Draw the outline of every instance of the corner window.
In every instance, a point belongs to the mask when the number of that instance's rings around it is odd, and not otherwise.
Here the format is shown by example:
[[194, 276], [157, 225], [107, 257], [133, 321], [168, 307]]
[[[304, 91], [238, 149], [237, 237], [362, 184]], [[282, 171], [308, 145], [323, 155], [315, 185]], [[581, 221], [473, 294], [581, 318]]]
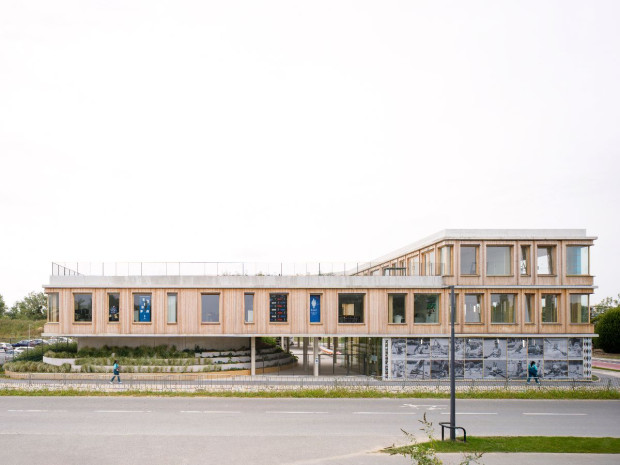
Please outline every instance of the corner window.
[[364, 323], [364, 294], [338, 294], [338, 323]]
[[486, 258], [487, 276], [508, 276], [512, 274], [511, 269], [511, 256], [512, 246], [487, 246], [486, 251]]
[[287, 294], [270, 294], [270, 322], [281, 323], [287, 323]]
[[589, 295], [585, 294], [570, 294], [570, 305], [571, 323], [578, 324], [585, 324], [589, 323]]
[[245, 323], [254, 323], [254, 294], [250, 293], [244, 293], [244, 315]]
[[173, 324], [177, 323], [177, 317], [178, 297], [178, 293], [167, 293], [167, 324]]
[[134, 317], [133, 319], [134, 323], [150, 323], [152, 314], [151, 313], [151, 302], [152, 298], [151, 294], [134, 294]]
[[442, 276], [452, 275], [452, 246], [445, 246], [440, 249], [440, 272]]
[[416, 294], [414, 297], [414, 323], [439, 323], [439, 294]]
[[434, 276], [435, 274], [435, 251], [433, 250], [423, 254], [424, 270], [424, 274], [427, 276]]
[[88, 293], [89, 294], [74, 294], [74, 322], [92, 322], [92, 294]]
[[219, 294], [201, 294], [201, 304], [202, 323], [219, 323], [219, 314], [220, 310], [219, 308], [220, 298]]
[[321, 295], [317, 294], [310, 294], [310, 298], [309, 319], [310, 323], [321, 323]]
[[525, 314], [525, 323], [530, 323], [530, 324], [535, 322], [534, 313], [534, 294], [525, 294], [524, 298]]
[[589, 275], [589, 246], [566, 246], [567, 258], [567, 265], [566, 275]]
[[529, 245], [524, 245], [520, 247], [521, 256], [520, 257], [520, 276], [527, 276], [531, 275], [530, 258], [530, 250], [531, 250]]
[[108, 322], [119, 322], [120, 297], [120, 293], [109, 293], [108, 296]]
[[554, 251], [555, 247], [551, 246], [537, 246], [537, 271], [538, 275], [550, 275], [554, 274]]
[[541, 294], [541, 319], [542, 323], [558, 323], [558, 296], [554, 294]]
[[405, 312], [406, 294], [388, 294], [388, 322], [396, 324], [406, 323], [405, 316]]
[[460, 246], [460, 271], [461, 275], [478, 275], [478, 246]]
[[491, 323], [495, 323], [506, 324], [515, 323], [515, 294], [491, 294]]
[[478, 294], [465, 294], [464, 307], [465, 323], [481, 323], [481, 311], [482, 295]]
[[48, 293], [48, 322], [59, 322], [59, 293]]

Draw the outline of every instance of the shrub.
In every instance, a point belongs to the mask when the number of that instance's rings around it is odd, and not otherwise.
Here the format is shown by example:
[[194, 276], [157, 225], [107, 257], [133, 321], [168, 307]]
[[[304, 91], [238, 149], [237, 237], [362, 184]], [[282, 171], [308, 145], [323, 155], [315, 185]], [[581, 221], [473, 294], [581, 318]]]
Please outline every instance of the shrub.
[[5, 364], [6, 370], [14, 372], [46, 373], [66, 373], [71, 372], [71, 364], [64, 364], [60, 366], [56, 366], [37, 361], [15, 361]]
[[603, 315], [600, 316], [595, 326], [595, 333], [599, 336], [596, 340], [596, 346], [609, 353], [620, 353], [620, 306], [606, 311]]

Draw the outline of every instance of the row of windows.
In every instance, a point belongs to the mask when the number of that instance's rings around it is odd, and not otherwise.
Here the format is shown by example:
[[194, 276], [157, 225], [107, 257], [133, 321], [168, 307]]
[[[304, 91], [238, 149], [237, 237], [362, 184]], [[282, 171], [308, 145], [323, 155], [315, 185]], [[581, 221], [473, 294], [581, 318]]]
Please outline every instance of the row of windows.
[[[409, 274], [414, 276], [419, 275], [436, 275], [447, 276], [452, 275], [452, 246], [444, 246], [439, 249], [440, 256], [439, 269], [436, 269], [435, 254], [434, 250], [422, 254], [411, 259], [409, 265]], [[486, 276], [513, 276], [513, 246], [507, 245], [487, 245], [486, 250]], [[566, 274], [570, 276], [589, 276], [589, 246], [578, 246], [566, 246]], [[460, 276], [476, 276], [480, 275], [479, 245], [460, 245]], [[550, 245], [537, 245], [536, 250], [536, 275], [556, 275], [556, 246]], [[524, 276], [532, 276], [532, 260], [531, 253], [532, 245], [520, 245], [519, 250], [519, 275]], [[401, 261], [394, 266], [383, 268], [383, 275], [407, 275], [407, 269], [405, 263]], [[380, 270], [375, 270], [371, 274], [378, 274]]]
[[[517, 295], [506, 293], [491, 293], [490, 298], [490, 322], [494, 324], [516, 324]], [[439, 324], [440, 294], [415, 294], [413, 322], [417, 324]], [[338, 323], [364, 323], [364, 304], [365, 294], [338, 294]], [[456, 294], [456, 307], [459, 308], [459, 296], [462, 300], [462, 311], [464, 322], [472, 324], [482, 323], [485, 312], [484, 294]], [[271, 293], [269, 299], [269, 323], [288, 323], [288, 294], [280, 293]], [[148, 293], [133, 293], [133, 322], [138, 323], [150, 323], [152, 319], [152, 295]], [[388, 322], [394, 324], [407, 324], [406, 300], [407, 294], [396, 293], [388, 295]], [[589, 323], [589, 296], [585, 294], [570, 294], [570, 322], [576, 324]], [[220, 323], [220, 294], [201, 294], [201, 323]], [[93, 308], [92, 293], [76, 293], [74, 297], [74, 322], [92, 322]], [[542, 294], [540, 304], [542, 323], [558, 323], [559, 294]], [[119, 322], [120, 308], [120, 293], [108, 293], [108, 322]], [[166, 307], [167, 323], [172, 324], [177, 323], [178, 294], [169, 292], [166, 296]], [[321, 323], [321, 294], [310, 294], [309, 319], [310, 323]], [[524, 323], [535, 323], [534, 294], [524, 294]], [[254, 294], [247, 292], [244, 296], [244, 322], [254, 324]], [[58, 293], [49, 293], [48, 320], [52, 322], [58, 322], [59, 312]]]

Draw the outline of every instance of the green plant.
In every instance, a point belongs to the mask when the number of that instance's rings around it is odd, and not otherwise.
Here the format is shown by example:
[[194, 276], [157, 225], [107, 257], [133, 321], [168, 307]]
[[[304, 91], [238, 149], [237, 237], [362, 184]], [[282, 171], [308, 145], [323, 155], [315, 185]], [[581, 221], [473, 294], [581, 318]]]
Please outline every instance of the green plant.
[[595, 326], [595, 332], [600, 336], [595, 341], [595, 345], [606, 352], [615, 353], [620, 353], [620, 307], [616, 307], [608, 310], [599, 317]]

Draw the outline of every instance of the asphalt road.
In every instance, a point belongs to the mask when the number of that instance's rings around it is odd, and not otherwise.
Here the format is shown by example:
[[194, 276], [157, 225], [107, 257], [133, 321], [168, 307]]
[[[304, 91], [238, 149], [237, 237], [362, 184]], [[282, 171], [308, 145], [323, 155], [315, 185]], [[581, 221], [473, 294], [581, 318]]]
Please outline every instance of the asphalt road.
[[[3, 463], [20, 465], [36, 463], [69, 465], [122, 463], [127, 465], [210, 464], [357, 464], [402, 464], [411, 462], [403, 458], [376, 454], [377, 449], [405, 440], [400, 428], [416, 433], [423, 413], [435, 424], [449, 419], [449, 404], [447, 400], [425, 399], [258, 399], [226, 398], [0, 397], [0, 447]], [[541, 435], [620, 436], [620, 401], [458, 400], [457, 405], [457, 423], [473, 435]], [[620, 462], [619, 456], [598, 456], [585, 461], [577, 455], [574, 462], [566, 456], [535, 458], [496, 456], [489, 454], [484, 460], [484, 464], [503, 463], [589, 463], [603, 464]]]

